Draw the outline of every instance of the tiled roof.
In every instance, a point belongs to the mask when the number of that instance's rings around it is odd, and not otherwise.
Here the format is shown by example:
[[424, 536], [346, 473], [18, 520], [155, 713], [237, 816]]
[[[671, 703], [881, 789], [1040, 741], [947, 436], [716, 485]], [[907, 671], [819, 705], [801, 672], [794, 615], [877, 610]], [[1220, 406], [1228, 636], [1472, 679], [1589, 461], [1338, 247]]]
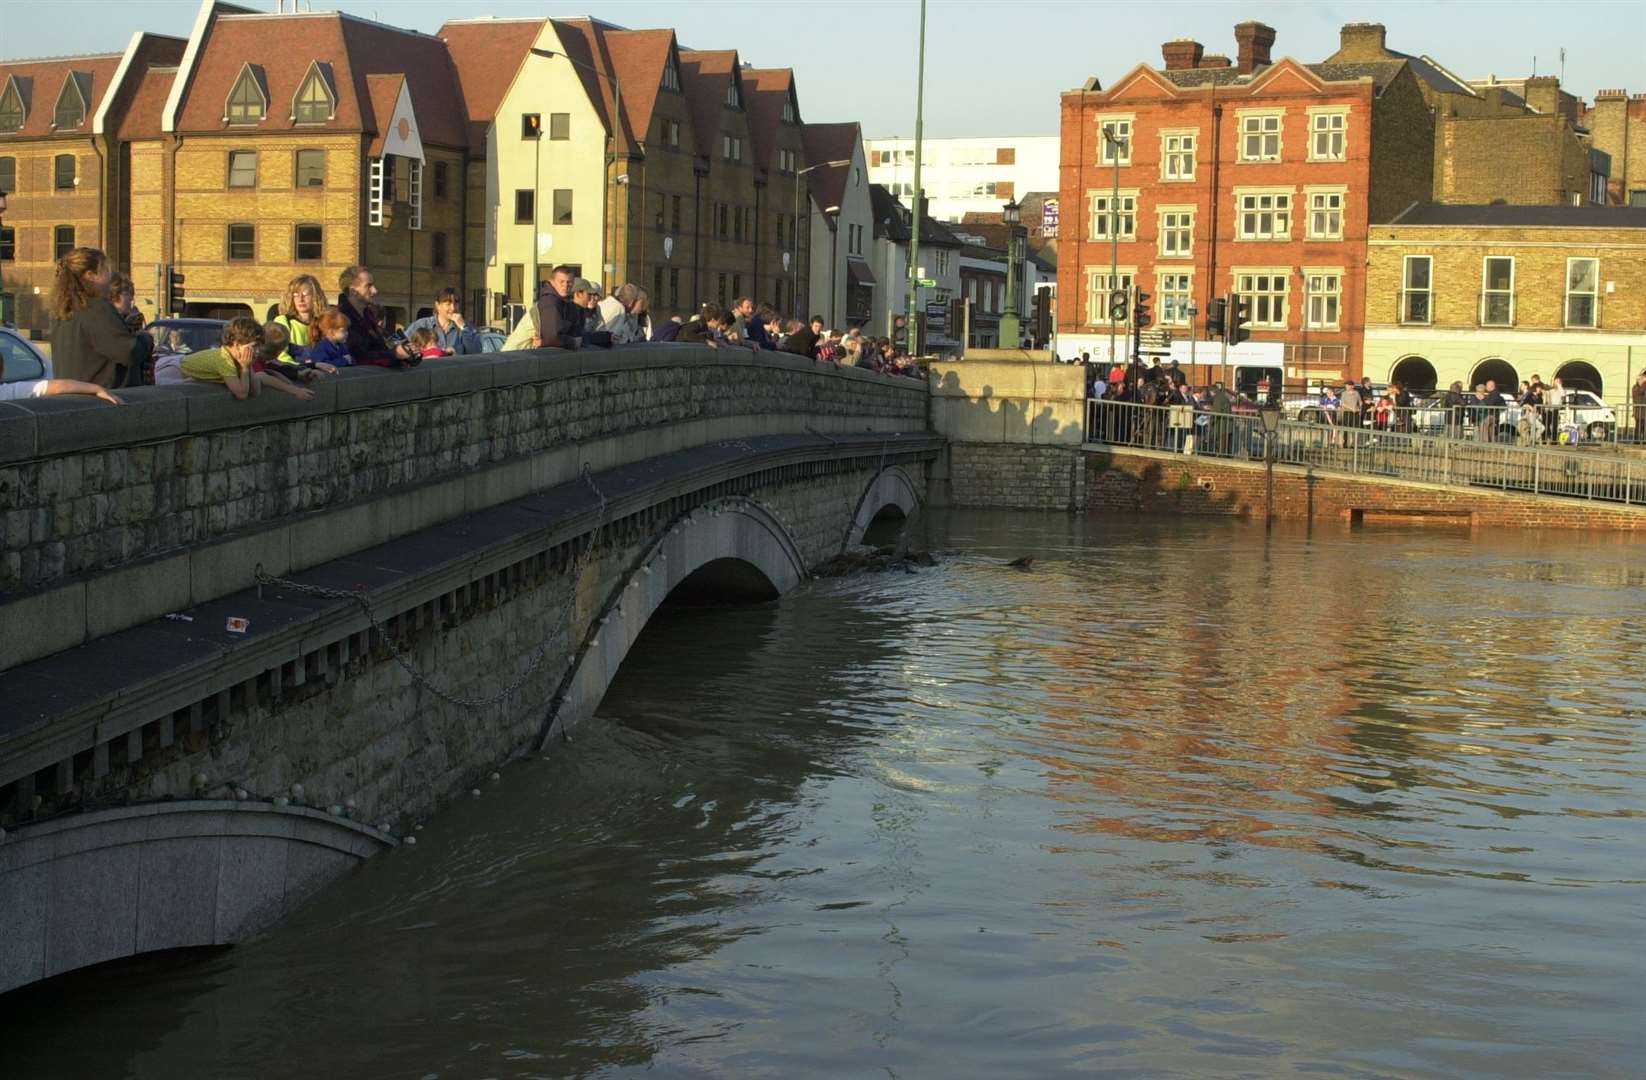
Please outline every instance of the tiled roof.
[[1473, 91], [1465, 84], [1459, 81], [1426, 56], [1414, 56], [1390, 50], [1386, 50], [1392, 56], [1407, 62], [1419, 79], [1439, 91], [1469, 95], [1473, 95]]
[[267, 116], [253, 131], [292, 131], [299, 127], [292, 115], [293, 98], [314, 60], [331, 64], [338, 98], [333, 119], [323, 124], [304, 124], [301, 128], [379, 133], [379, 125], [387, 125], [391, 116], [374, 109], [366, 77], [381, 74], [404, 74], [425, 144], [465, 147], [469, 142], [463, 98], [445, 43], [436, 38], [337, 13], [222, 16], [215, 21], [198, 56], [176, 125], [179, 132], [225, 131], [224, 106], [242, 68], [248, 61], [260, 69], [270, 100]]
[[162, 134], [161, 121], [164, 106], [177, 72], [175, 67], [160, 68], [151, 66], [145, 71], [118, 129], [118, 138], [129, 141], [160, 138]]
[[66, 83], [72, 76], [78, 82], [86, 99], [85, 120], [72, 134], [89, 135], [92, 129], [92, 120], [122, 58], [122, 54], [103, 55], [0, 62], [0, 94], [10, 78], [15, 77], [26, 111], [23, 127], [17, 132], [0, 134], [0, 140], [51, 136], [56, 103]]
[[747, 69], [743, 70], [744, 104], [748, 114], [757, 168], [764, 173], [775, 164], [777, 130], [782, 121], [783, 106], [791, 97], [794, 82], [792, 69]]
[[1226, 85], [1248, 81], [1253, 76], [1241, 74], [1234, 66], [1223, 68], [1204, 68], [1169, 70], [1160, 70], [1159, 74], [1179, 86], [1192, 87], [1211, 85]]
[[1602, 227], [1646, 230], [1646, 208], [1635, 207], [1543, 205], [1455, 205], [1419, 204], [1406, 210], [1392, 221], [1391, 225], [1566, 227]]
[[623, 87], [623, 109], [631, 142], [645, 143], [649, 135], [666, 65], [672, 50], [676, 48], [675, 35], [671, 29], [607, 31], [603, 34], [612, 67]]
[[814, 169], [809, 175], [812, 194], [820, 208], [842, 205], [851, 166], [847, 164], [830, 167], [819, 167], [824, 163], [834, 161], [849, 161], [853, 158], [855, 149], [861, 140], [859, 123], [853, 122], [807, 124], [802, 128], [807, 166]]
[[495, 117], [496, 111], [543, 25], [544, 19], [477, 19], [448, 22], [436, 34], [447, 43], [467, 111], [468, 146], [476, 152], [485, 153], [485, 130]]
[[636, 145], [634, 137], [628, 127], [626, 115], [615, 120], [617, 106], [612, 64], [606, 41], [607, 32], [615, 28], [583, 16], [583, 18], [551, 20], [578, 77], [606, 130], [614, 134], [614, 142], [624, 151], [632, 151]]
[[[898, 243], [907, 243], [911, 238], [908, 209], [884, 185], [870, 184], [870, 190], [874, 235]], [[942, 224], [926, 215], [922, 220], [920, 241], [923, 246], [959, 248], [963, 243]]]
[[720, 130], [720, 115], [724, 105], [727, 83], [738, 66], [737, 52], [731, 50], [709, 51], [682, 50], [680, 54], [682, 83], [690, 109], [697, 150], [699, 156], [712, 157]]
[[1305, 65], [1315, 74], [1328, 81], [1349, 81], [1361, 78], [1369, 78], [1373, 81], [1376, 92], [1380, 93], [1398, 74], [1407, 61], [1400, 60], [1329, 64], [1321, 63]]

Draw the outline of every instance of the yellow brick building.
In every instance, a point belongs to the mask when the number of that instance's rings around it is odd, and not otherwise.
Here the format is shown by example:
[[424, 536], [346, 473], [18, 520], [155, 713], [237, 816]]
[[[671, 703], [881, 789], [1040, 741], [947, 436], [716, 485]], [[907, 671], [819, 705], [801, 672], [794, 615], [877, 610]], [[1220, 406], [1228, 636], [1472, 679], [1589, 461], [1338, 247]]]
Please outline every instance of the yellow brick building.
[[1646, 366], [1646, 209], [1594, 206], [1428, 206], [1414, 207], [1387, 225], [1372, 226], [1368, 252], [1365, 371], [1375, 381], [1400, 381], [1415, 389], [1449, 386], [1454, 381], [1473, 386], [1490, 379], [1515, 388], [1536, 373], [1546, 381], [1560, 376], [1568, 387], [1590, 389], [1614, 403], [1625, 403], [1635, 375]]

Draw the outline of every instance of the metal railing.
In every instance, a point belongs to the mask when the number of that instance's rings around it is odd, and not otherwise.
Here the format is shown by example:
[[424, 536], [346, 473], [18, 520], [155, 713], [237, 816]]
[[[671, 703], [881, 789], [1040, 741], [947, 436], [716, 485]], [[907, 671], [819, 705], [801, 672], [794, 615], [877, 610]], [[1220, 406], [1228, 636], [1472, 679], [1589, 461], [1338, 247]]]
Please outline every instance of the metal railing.
[[[1627, 453], [1599, 454], [1538, 445], [1525, 446], [1362, 427], [1356, 428], [1283, 420], [1275, 437], [1275, 462], [1331, 472], [1476, 489], [1565, 497], [1646, 506], [1646, 460]], [[1256, 412], [1214, 413], [1185, 406], [1155, 406], [1103, 400], [1087, 401], [1086, 442], [1258, 462], [1264, 461], [1264, 433]]]
[[1287, 398], [1283, 404], [1289, 420], [1339, 427], [1356, 426], [1376, 430], [1487, 442], [1584, 446], [1621, 443], [1646, 443], [1646, 409], [1636, 405], [1586, 404], [1523, 407], [1517, 404], [1490, 407], [1471, 403], [1449, 407], [1439, 403], [1400, 408], [1362, 407], [1352, 423], [1339, 405], [1324, 405], [1316, 398]]

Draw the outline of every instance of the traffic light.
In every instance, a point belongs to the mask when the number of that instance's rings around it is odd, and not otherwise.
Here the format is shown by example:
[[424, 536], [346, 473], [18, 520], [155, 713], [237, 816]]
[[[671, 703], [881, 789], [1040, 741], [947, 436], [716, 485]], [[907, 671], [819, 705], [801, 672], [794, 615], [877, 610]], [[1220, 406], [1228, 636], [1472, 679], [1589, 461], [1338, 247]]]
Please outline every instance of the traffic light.
[[1225, 332], [1225, 316], [1227, 301], [1221, 297], [1209, 301], [1205, 324], [1205, 329], [1208, 337], [1222, 337]]
[[163, 309], [165, 313], [173, 315], [180, 314], [186, 304], [185, 277], [183, 272], [168, 264], [166, 268], [164, 304]]
[[1127, 311], [1129, 299], [1127, 289], [1115, 289], [1110, 292], [1109, 305], [1109, 314], [1111, 322], [1125, 322], [1127, 318]]
[[1035, 291], [1033, 337], [1038, 347], [1042, 347], [1051, 340], [1052, 326], [1052, 293], [1048, 288]]
[[1249, 340], [1250, 336], [1249, 324], [1249, 301], [1243, 298], [1235, 297], [1232, 301], [1229, 316], [1228, 339], [1231, 344], [1236, 344]]
[[1152, 318], [1147, 305], [1152, 295], [1139, 289], [1134, 292], [1133, 323], [1135, 329], [1140, 330], [1152, 326]]

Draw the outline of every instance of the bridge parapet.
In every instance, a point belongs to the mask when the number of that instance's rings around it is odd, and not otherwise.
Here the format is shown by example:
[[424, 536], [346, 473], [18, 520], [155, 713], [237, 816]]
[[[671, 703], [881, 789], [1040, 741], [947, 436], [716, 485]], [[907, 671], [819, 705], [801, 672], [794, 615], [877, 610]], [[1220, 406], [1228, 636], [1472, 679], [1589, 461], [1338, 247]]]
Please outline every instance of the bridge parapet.
[[552, 350], [441, 360], [404, 373], [359, 368], [317, 385], [313, 403], [273, 394], [241, 403], [215, 386], [159, 387], [130, 391], [122, 409], [65, 396], [0, 407], [0, 588], [7, 616], [0, 620], [0, 671], [249, 587], [258, 564], [274, 575], [300, 570], [566, 481], [587, 464], [597, 471], [708, 443], [757, 435], [925, 431], [927, 390], [922, 384], [784, 355], [671, 344], [583, 352]]

